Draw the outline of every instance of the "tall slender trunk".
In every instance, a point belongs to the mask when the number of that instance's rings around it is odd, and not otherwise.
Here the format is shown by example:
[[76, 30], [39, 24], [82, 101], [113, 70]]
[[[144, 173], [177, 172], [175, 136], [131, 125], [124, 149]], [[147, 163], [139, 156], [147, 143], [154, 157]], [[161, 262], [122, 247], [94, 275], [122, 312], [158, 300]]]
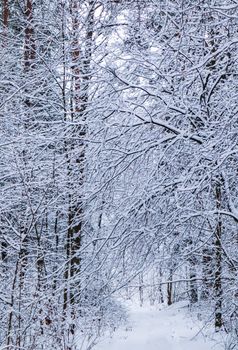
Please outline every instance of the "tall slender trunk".
[[[33, 66], [33, 63], [35, 59], [35, 54], [34, 31], [32, 25], [33, 15], [32, 0], [26, 0], [25, 7], [25, 22], [26, 20], [25, 29], [24, 58], [24, 66], [23, 68], [26, 75], [26, 79], [28, 79], [30, 70]], [[20, 273], [20, 288], [22, 288], [28, 259], [28, 248], [27, 221], [24, 210], [25, 208], [25, 200], [26, 195], [22, 192], [23, 210], [20, 226], [21, 239], [20, 258], [20, 265], [19, 269]], [[27, 130], [31, 112], [29, 107], [32, 107], [31, 102], [27, 96], [24, 100], [24, 120], [23, 122], [25, 130]], [[22, 155], [23, 163], [27, 168], [27, 150], [23, 148]], [[28, 91], [26, 88], [25, 92], [27, 95]], [[23, 183], [26, 179], [22, 179]]]
[[8, 0], [2, 0], [2, 17], [3, 21], [4, 33], [6, 33], [7, 28], [8, 30], [9, 14], [9, 5]]
[[[82, 210], [81, 195], [79, 192], [77, 202], [73, 193], [75, 164], [76, 166], [78, 162], [80, 168], [81, 165], [79, 158], [83, 159], [82, 150], [77, 150], [80, 152], [80, 156], [75, 158], [74, 151], [76, 150], [73, 141], [66, 145], [67, 174], [70, 190], [69, 197], [68, 220], [68, 224], [66, 246], [66, 256], [67, 260], [65, 274], [66, 286], [64, 290], [64, 311], [71, 305], [74, 305], [76, 301], [76, 293], [73, 280], [76, 274], [80, 273], [80, 266], [79, 251], [81, 244], [82, 216]], [[81, 85], [80, 52], [80, 47], [78, 39], [79, 24], [79, 3], [75, 0], [71, 0], [72, 31], [71, 56], [72, 58], [72, 80], [73, 92], [71, 96], [71, 121], [73, 122], [80, 117], [80, 99]], [[82, 184], [82, 179], [80, 179], [80, 184]], [[77, 295], [79, 295], [79, 290], [77, 290]], [[80, 176], [82, 172], [81, 167], [80, 172]]]
[[[191, 304], [193, 304], [197, 302], [198, 300], [198, 289], [196, 279], [197, 275], [196, 268], [196, 256], [193, 254], [195, 253], [191, 253], [188, 259], [189, 267], [189, 278], [190, 282], [188, 286], [189, 294], [189, 299]], [[190, 247], [192, 247], [194, 246], [194, 242], [192, 238], [190, 238], [188, 244], [189, 242]]]
[[24, 58], [24, 70], [27, 71], [31, 68], [33, 68], [35, 60], [35, 42], [34, 37], [33, 18], [33, 11], [32, 0], [26, 0], [25, 11], [25, 17], [26, 21], [25, 30], [25, 37]]
[[14, 274], [11, 291], [10, 300], [10, 311], [8, 316], [7, 333], [6, 341], [7, 349], [11, 349], [13, 329], [13, 321], [14, 311], [13, 311], [15, 300], [15, 293], [17, 277], [19, 265], [19, 260], [17, 260], [15, 268]]
[[[21, 175], [22, 187], [23, 185], [22, 194], [22, 202], [21, 213], [19, 219], [20, 242], [19, 263], [19, 274], [18, 319], [18, 333], [16, 337], [16, 345], [19, 349], [22, 347], [23, 341], [22, 323], [23, 319], [22, 315], [23, 311], [23, 304], [25, 288], [25, 280], [28, 267], [30, 250], [29, 245], [28, 224], [27, 201], [27, 193], [28, 189], [24, 182], [29, 180]], [[29, 83], [28, 80], [32, 79], [32, 69], [35, 63], [35, 47], [33, 23], [33, 13], [32, 0], [26, 0], [25, 3], [24, 14], [25, 18], [24, 38], [23, 65], [23, 70], [26, 82]], [[23, 103], [24, 105], [24, 113], [22, 122], [24, 132], [24, 136], [29, 128], [29, 123], [31, 122], [32, 114], [32, 103], [29, 97], [27, 96], [30, 90], [30, 87], [25, 87], [25, 95]], [[23, 165], [27, 170], [29, 159], [29, 152], [27, 147], [25, 144], [20, 155]]]
[[205, 301], [209, 299], [209, 296], [212, 290], [213, 286], [212, 279], [213, 281], [213, 250], [207, 247], [202, 250], [202, 284], [201, 299]]
[[3, 47], [6, 47], [7, 45], [7, 34], [9, 23], [9, 13], [10, 15], [9, 9], [9, 5], [8, 0], [2, 0], [2, 13], [3, 31]]
[[190, 288], [190, 294], [189, 292], [190, 299], [190, 303], [194, 304], [195, 303], [198, 301], [198, 290], [196, 280], [196, 266], [194, 257], [192, 256], [190, 260], [189, 261], [190, 264], [189, 269]]
[[[4, 38], [3, 39], [3, 45], [2, 43], [3, 48], [6, 47], [7, 43], [7, 34], [9, 18], [9, 7], [8, 0], [2, 0], [2, 14], [3, 30], [3, 34]], [[6, 241], [2, 238], [3, 234], [1, 234], [0, 247], [1, 251], [1, 255], [0, 259], [4, 265], [7, 259], [7, 251], [8, 245]], [[5, 270], [3, 266], [3, 271]]]
[[[216, 227], [215, 238], [214, 247], [215, 245], [215, 261], [216, 267], [215, 271], [214, 292], [216, 300], [215, 307], [215, 329], [218, 330], [222, 327], [223, 323], [222, 312], [222, 246], [221, 242], [222, 236], [222, 221], [220, 216], [218, 213], [218, 222]], [[222, 193], [221, 184], [220, 180], [216, 185], [215, 191], [216, 199], [216, 207], [218, 211], [221, 209]]]
[[162, 289], [162, 284], [161, 284], [163, 276], [162, 268], [160, 266], [159, 271], [159, 288], [158, 286], [159, 292], [159, 302], [163, 304], [164, 302], [164, 297]]
[[[80, 274], [80, 266], [81, 262], [79, 252], [81, 247], [83, 223], [83, 190], [85, 159], [85, 146], [84, 141], [86, 134], [86, 118], [85, 113], [88, 102], [88, 90], [90, 78], [90, 67], [92, 51], [93, 24], [94, 16], [94, 1], [89, 1], [89, 13], [87, 18], [85, 44], [86, 47], [84, 56], [82, 55], [78, 38], [80, 25], [79, 17], [79, 2], [76, 0], [71, 0], [72, 33], [71, 52], [72, 66], [72, 84], [73, 90], [71, 98], [71, 122], [76, 122], [73, 131], [73, 135], [80, 139], [80, 143], [72, 141], [66, 147], [67, 169], [70, 192], [69, 196], [68, 225], [66, 247], [66, 253], [67, 261], [65, 273], [66, 286], [64, 290], [64, 310], [80, 302], [80, 278], [77, 277], [77, 285], [74, 278]], [[77, 176], [77, 181], [79, 192], [75, 194], [75, 173]]]
[[169, 274], [169, 281], [171, 281], [167, 283], [167, 303], [168, 305], [172, 305], [173, 301], [173, 285], [172, 281], [173, 277], [173, 271], [174, 270], [170, 269]]

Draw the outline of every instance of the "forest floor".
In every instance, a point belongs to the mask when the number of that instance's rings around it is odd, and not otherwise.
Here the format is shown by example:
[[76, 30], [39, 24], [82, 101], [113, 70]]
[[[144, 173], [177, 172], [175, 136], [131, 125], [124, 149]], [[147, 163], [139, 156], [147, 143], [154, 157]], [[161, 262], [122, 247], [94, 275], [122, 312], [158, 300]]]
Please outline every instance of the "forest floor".
[[[223, 344], [218, 345], [218, 339], [216, 335], [216, 339], [209, 337], [207, 328], [206, 335], [202, 329], [202, 324], [195, 315], [191, 316], [185, 303], [178, 303], [171, 306], [141, 306], [131, 302], [127, 304], [129, 316], [129, 322], [127, 326], [117, 330], [113, 335], [100, 339], [97, 345], [92, 349], [99, 350], [221, 350], [225, 348]], [[219, 342], [222, 342], [221, 337]]]

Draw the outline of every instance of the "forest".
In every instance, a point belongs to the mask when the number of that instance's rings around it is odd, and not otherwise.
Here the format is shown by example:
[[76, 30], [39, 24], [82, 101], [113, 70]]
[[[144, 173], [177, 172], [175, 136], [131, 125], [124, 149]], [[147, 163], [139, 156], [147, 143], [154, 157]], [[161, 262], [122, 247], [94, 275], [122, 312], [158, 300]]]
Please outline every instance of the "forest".
[[213, 327], [214, 334], [222, 332], [230, 336], [226, 350], [235, 350], [238, 343], [238, 57], [238, 0], [1, 0], [0, 7], [0, 291], [0, 350], [88, 350], [93, 348], [95, 340], [106, 332], [115, 330], [126, 319], [126, 312], [117, 295], [129, 298], [136, 293], [142, 305], [145, 301], [170, 305], [187, 300], [190, 310], [197, 310], [203, 322]]

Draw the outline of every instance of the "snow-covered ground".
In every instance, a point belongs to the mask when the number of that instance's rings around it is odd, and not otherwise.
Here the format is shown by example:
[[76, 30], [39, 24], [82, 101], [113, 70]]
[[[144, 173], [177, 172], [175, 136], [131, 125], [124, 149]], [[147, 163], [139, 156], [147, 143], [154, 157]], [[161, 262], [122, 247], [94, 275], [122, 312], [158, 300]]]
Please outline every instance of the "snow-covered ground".
[[224, 345], [217, 345], [218, 339], [213, 340], [205, 336], [201, 330], [202, 324], [194, 316], [192, 319], [188, 312], [186, 304], [182, 303], [178, 303], [169, 307], [149, 306], [145, 306], [141, 307], [135, 303], [128, 303], [129, 315], [129, 326], [123, 328], [118, 330], [112, 335], [99, 340], [98, 343], [94, 348], [96, 350], [224, 350]]

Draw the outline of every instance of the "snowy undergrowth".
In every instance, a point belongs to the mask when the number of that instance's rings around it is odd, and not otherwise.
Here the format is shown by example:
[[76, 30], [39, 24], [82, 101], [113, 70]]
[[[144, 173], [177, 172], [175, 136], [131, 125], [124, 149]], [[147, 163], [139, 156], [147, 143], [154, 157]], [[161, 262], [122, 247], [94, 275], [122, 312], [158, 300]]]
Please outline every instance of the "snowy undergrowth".
[[157, 305], [153, 306], [146, 304], [141, 307], [136, 301], [126, 301], [129, 315], [128, 324], [117, 329], [113, 335], [108, 333], [102, 337], [97, 339], [97, 343], [94, 348], [96, 350], [223, 350], [227, 348], [229, 339], [225, 333], [215, 334], [213, 329], [207, 325], [204, 328], [204, 323], [196, 317], [196, 313], [190, 312], [186, 302], [179, 302], [169, 307], [164, 305]]
[[77, 349], [82, 350], [89, 350], [93, 348], [99, 341], [99, 339], [103, 339], [104, 337], [111, 336], [118, 328], [126, 325], [127, 321], [127, 311], [125, 307], [118, 301], [114, 299], [109, 297], [101, 300], [99, 304], [86, 308], [79, 319], [77, 330], [76, 340], [77, 344]]
[[[212, 339], [218, 344], [219, 344], [222, 349], [227, 350], [238, 350], [238, 337], [237, 320], [234, 319], [234, 323], [236, 322], [231, 329], [227, 328], [227, 325], [217, 333], [214, 333], [214, 308], [212, 303], [206, 303], [205, 305], [201, 303], [196, 303], [188, 310], [190, 311], [188, 315], [192, 320], [195, 323], [200, 325], [199, 333], [201, 333], [205, 338]], [[231, 325], [231, 319], [230, 322]]]

